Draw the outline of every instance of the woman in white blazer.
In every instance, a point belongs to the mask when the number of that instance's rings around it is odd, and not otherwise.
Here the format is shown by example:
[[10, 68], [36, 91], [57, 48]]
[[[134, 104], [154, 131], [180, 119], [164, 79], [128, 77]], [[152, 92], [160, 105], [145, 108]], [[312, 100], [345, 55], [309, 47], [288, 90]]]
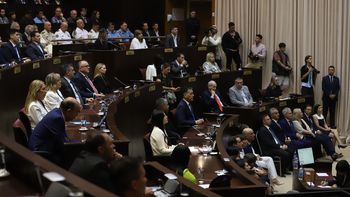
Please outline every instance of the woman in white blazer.
[[47, 75], [45, 79], [46, 85], [48, 91], [44, 99], [45, 106], [46, 106], [48, 111], [50, 111], [54, 109], [55, 108], [59, 108], [60, 105], [64, 98], [59, 89], [61, 88], [61, 78], [59, 74], [57, 73], [51, 73]]

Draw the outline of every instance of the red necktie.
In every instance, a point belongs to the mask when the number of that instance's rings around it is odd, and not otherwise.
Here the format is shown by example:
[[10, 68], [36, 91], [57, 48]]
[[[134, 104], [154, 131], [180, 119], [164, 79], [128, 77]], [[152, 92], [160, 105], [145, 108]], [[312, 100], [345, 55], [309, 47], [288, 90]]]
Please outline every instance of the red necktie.
[[221, 112], [223, 112], [223, 106], [222, 102], [221, 102], [219, 97], [215, 94], [214, 97], [215, 100], [218, 105]]
[[92, 88], [95, 94], [96, 93], [97, 95], [98, 92], [96, 88], [93, 84], [91, 80], [86, 76], [85, 77], [89, 84]]

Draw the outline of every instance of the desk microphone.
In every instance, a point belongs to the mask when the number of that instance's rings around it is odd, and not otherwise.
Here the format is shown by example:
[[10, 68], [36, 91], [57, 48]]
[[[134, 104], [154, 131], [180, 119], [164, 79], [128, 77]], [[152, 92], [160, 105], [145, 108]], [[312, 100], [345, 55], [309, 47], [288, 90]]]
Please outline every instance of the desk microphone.
[[129, 86], [124, 83], [119, 79], [115, 76], [114, 75], [114, 79], [124, 86], [125, 89], [127, 89], [131, 87]]
[[192, 126], [193, 129], [200, 133], [203, 133], [199, 130], [194, 126]]

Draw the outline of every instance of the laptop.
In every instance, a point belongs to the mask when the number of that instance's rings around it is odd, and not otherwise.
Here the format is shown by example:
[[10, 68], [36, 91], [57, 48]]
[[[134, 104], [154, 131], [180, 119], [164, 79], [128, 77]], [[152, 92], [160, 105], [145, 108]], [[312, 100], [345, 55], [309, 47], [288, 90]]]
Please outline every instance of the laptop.
[[296, 150], [298, 151], [299, 164], [302, 165], [314, 164], [314, 162], [313, 151], [311, 147], [309, 148], [304, 148]]
[[168, 179], [162, 189], [154, 192], [154, 196], [159, 197], [167, 197], [176, 196], [176, 194], [178, 190], [179, 186], [179, 182], [177, 180], [173, 179]]

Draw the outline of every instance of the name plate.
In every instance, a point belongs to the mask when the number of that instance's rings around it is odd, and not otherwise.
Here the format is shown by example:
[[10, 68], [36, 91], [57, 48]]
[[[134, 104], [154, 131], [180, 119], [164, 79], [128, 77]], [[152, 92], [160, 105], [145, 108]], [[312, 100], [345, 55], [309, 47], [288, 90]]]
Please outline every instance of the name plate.
[[126, 50], [126, 55], [129, 56], [134, 55], [136, 53], [132, 50], [128, 50], [127, 52]]
[[205, 46], [200, 46], [202, 47], [198, 47], [197, 50], [200, 51], [207, 51], [207, 47]]
[[244, 70], [243, 73], [243, 75], [252, 75], [252, 71], [250, 70]]
[[136, 91], [134, 94], [135, 99], [136, 98], [140, 96], [140, 91]]
[[75, 55], [74, 57], [74, 61], [81, 61], [82, 59], [82, 55]]
[[14, 74], [17, 74], [21, 72], [21, 66], [18, 66], [14, 67]]
[[298, 98], [297, 101], [297, 103], [305, 103], [305, 98]]
[[263, 112], [266, 111], [266, 107], [265, 106], [261, 106], [260, 108], [259, 106], [259, 112]]
[[216, 79], [220, 78], [220, 74], [212, 74], [211, 78], [214, 79]]
[[287, 106], [287, 102], [285, 101], [281, 102], [280, 101], [279, 106], [282, 107]]
[[189, 77], [188, 80], [188, 82], [192, 83], [190, 82], [196, 82], [196, 77]]
[[61, 58], [53, 58], [53, 64], [60, 64], [61, 62]]
[[164, 51], [164, 53], [172, 53], [173, 52], [173, 48], [165, 48]]
[[33, 63], [32, 68], [33, 66], [33, 70], [36, 69], [40, 68], [40, 62], [37, 62]]
[[124, 103], [128, 103], [130, 100], [129, 96], [126, 96], [124, 99]]
[[152, 92], [156, 90], [156, 86], [155, 85], [151, 85], [148, 90], [150, 92]]

